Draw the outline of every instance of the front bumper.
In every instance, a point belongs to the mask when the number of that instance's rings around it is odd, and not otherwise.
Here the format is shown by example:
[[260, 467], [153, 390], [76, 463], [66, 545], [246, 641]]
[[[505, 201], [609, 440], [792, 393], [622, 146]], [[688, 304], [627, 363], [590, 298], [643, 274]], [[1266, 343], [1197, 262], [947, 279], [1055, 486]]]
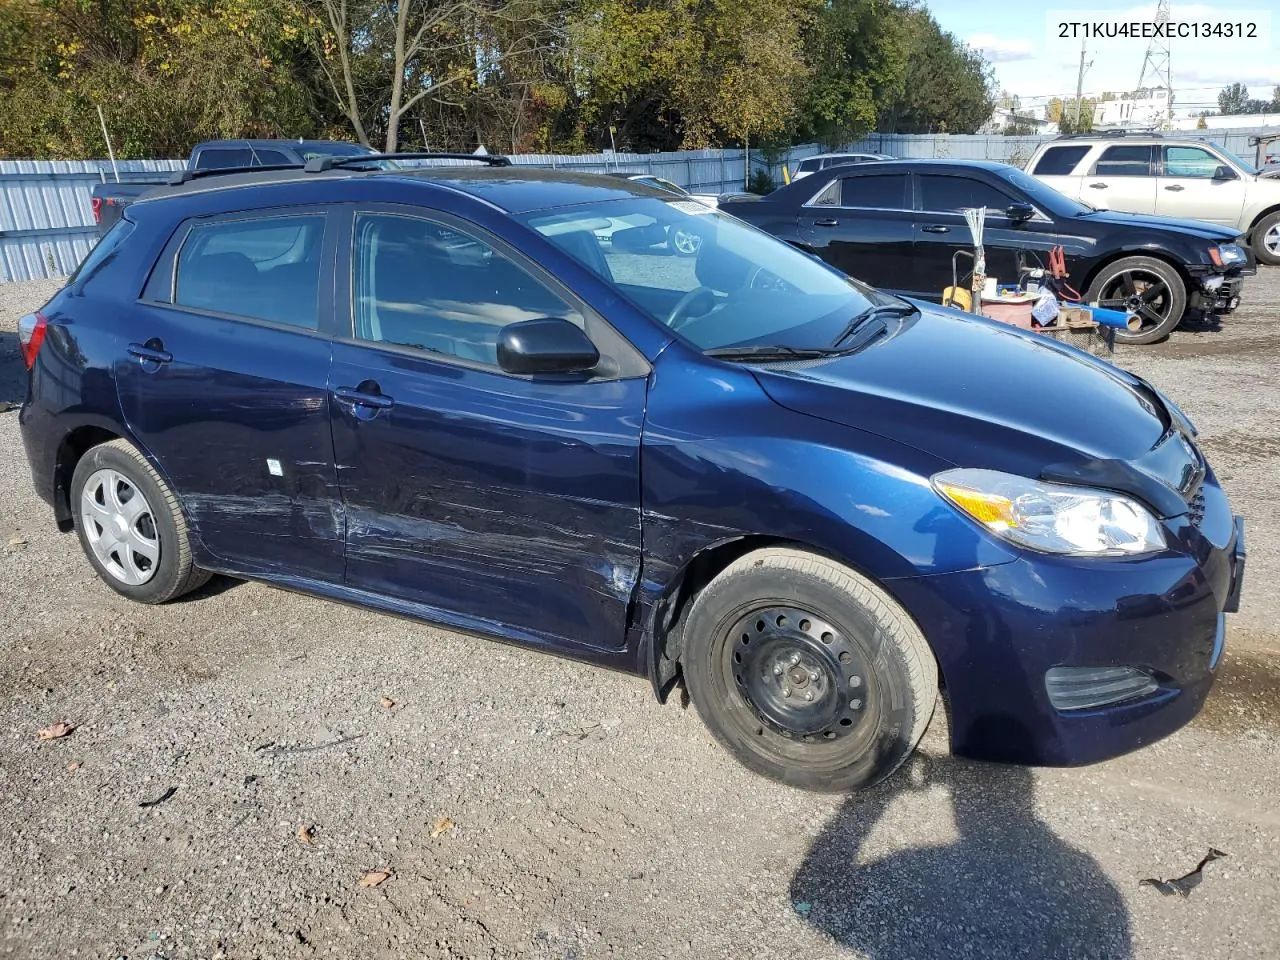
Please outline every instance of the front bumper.
[[1204, 313], [1229, 314], [1239, 307], [1244, 284], [1244, 276], [1238, 275], [1223, 277], [1219, 275], [1208, 277], [1202, 277], [1195, 281], [1196, 285], [1190, 292], [1188, 308]]
[[[951, 574], [886, 583], [921, 625], [938, 658], [949, 706], [953, 753], [980, 759], [1047, 765], [1072, 765], [1098, 761], [1137, 749], [1177, 730], [1197, 715], [1211, 687], [1224, 644], [1224, 614], [1238, 606], [1244, 564], [1243, 523], [1232, 516], [1221, 489], [1206, 484], [1205, 513], [1194, 521], [1188, 516], [1170, 522], [1177, 548], [1147, 559], [1104, 561], [1026, 555], [1008, 564]], [[1063, 667], [1140, 667], [1156, 680], [1156, 689], [1146, 696], [1093, 709], [1055, 710], [1045, 685], [1049, 669]]]

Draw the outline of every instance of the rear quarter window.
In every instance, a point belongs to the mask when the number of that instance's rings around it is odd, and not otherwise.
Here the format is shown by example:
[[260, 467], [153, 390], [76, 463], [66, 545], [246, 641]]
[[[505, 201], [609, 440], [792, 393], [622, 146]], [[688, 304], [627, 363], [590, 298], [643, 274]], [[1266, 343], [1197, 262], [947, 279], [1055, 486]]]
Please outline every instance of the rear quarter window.
[[1063, 176], [1070, 175], [1075, 169], [1078, 163], [1088, 154], [1090, 147], [1086, 145], [1074, 145], [1053, 147], [1048, 148], [1035, 165], [1033, 174], [1039, 176]]
[[797, 169], [801, 172], [811, 173], [820, 170], [822, 165], [822, 158], [811, 158], [802, 161]]

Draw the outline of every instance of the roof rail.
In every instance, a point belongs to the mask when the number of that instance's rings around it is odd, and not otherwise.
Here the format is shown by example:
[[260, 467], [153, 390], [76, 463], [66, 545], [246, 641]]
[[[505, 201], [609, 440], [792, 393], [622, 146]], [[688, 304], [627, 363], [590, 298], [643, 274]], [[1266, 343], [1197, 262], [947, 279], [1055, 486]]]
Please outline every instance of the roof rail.
[[1126, 129], [1115, 129], [1088, 133], [1062, 134], [1054, 139], [1061, 140], [1090, 139], [1107, 139], [1124, 138], [1129, 136], [1159, 139], [1164, 139], [1162, 134], [1150, 131]]
[[460, 160], [473, 161], [496, 167], [505, 167], [513, 165], [507, 156], [440, 152], [419, 152], [417, 153], [391, 153], [357, 154], [345, 156], [328, 156], [314, 157], [306, 161], [304, 169], [306, 173], [318, 173], [332, 169], [371, 161], [386, 160], [394, 161], [427, 159], [444, 160]]
[[266, 171], [293, 170], [302, 169], [302, 164], [286, 164], [260, 165], [237, 167], [194, 169], [183, 169], [172, 173], [167, 182], [169, 186], [176, 186], [184, 184], [192, 180], [212, 176]]

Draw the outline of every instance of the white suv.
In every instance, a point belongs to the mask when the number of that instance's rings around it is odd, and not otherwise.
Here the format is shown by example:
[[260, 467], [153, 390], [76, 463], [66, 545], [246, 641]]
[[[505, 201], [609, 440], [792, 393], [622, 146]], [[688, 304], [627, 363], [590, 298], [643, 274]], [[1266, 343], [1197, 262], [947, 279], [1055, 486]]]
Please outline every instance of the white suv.
[[1280, 266], [1280, 179], [1259, 177], [1257, 171], [1217, 145], [1198, 140], [1169, 139], [1150, 134], [1138, 136], [1066, 136], [1040, 146], [1026, 168], [1036, 178], [1071, 197], [1104, 209], [1209, 221], [1233, 227], [1247, 235], [1257, 261]]

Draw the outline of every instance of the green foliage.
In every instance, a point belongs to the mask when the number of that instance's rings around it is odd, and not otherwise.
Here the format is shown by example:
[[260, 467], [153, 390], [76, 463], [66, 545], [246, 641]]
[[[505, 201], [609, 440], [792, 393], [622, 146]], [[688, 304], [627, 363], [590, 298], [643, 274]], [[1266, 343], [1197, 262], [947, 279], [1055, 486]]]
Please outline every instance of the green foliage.
[[766, 195], [773, 192], [776, 188], [776, 182], [770, 173], [766, 170], [758, 168], [752, 172], [746, 189], [753, 194]]
[[47, 158], [105, 156], [96, 110], [102, 107], [118, 157], [182, 156], [200, 139], [247, 136], [330, 136], [393, 148], [577, 151], [606, 147], [645, 150], [744, 145], [776, 157], [792, 143], [815, 140], [836, 148], [873, 131], [970, 133], [988, 119], [994, 99], [989, 65], [940, 27], [918, 0], [797, 0], [781, 10], [773, 0], [0, 0], [0, 156]]

